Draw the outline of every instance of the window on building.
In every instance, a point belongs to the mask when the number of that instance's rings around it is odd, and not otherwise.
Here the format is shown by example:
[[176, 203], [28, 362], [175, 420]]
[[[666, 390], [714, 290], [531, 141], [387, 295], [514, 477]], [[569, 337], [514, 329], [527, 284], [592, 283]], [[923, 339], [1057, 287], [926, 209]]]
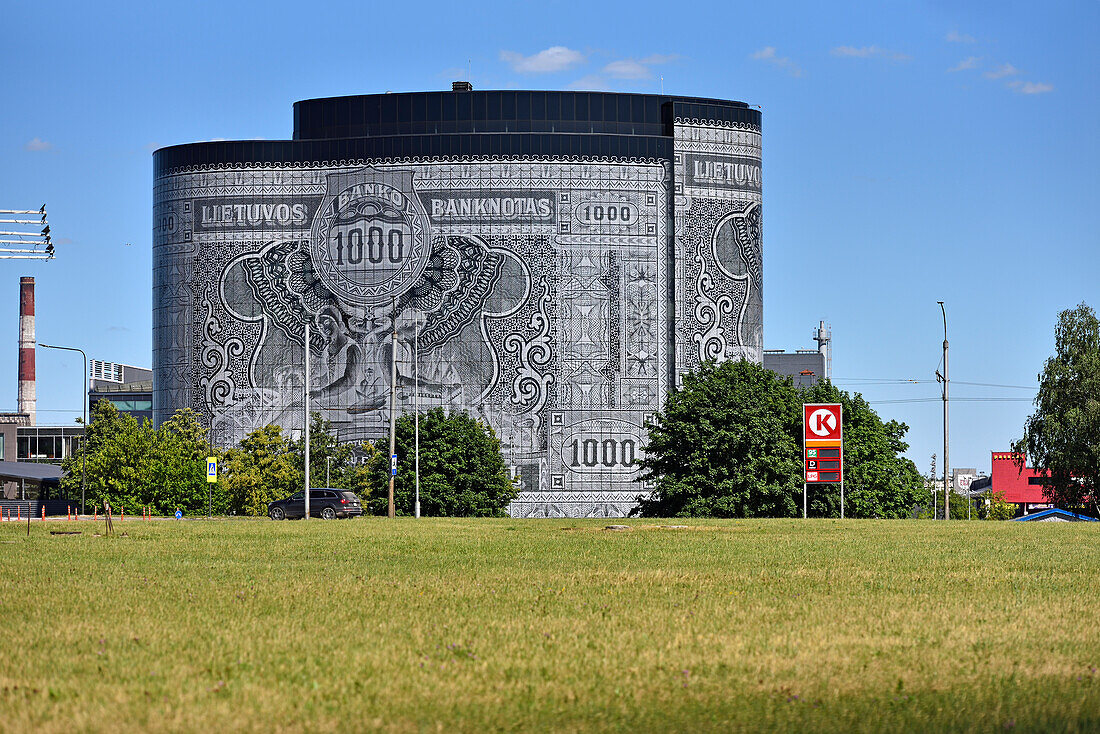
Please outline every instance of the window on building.
[[110, 399], [110, 401], [120, 412], [133, 411], [147, 411], [152, 410], [152, 403], [151, 399]]

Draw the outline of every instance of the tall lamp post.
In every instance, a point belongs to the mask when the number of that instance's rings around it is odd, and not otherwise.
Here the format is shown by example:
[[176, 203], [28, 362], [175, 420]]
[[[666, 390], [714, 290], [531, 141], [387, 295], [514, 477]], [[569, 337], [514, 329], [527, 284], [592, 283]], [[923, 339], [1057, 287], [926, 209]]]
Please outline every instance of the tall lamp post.
[[414, 413], [414, 431], [415, 493], [414, 512], [415, 518], [420, 518], [421, 514], [420, 501], [419, 449], [419, 403], [418, 348], [419, 314], [414, 325]]
[[310, 454], [311, 450], [310, 437], [311, 420], [310, 411], [310, 388], [311, 384], [310, 369], [310, 327], [308, 319], [304, 326], [304, 391], [303, 396], [305, 413], [304, 418], [305, 423], [304, 440], [304, 520], [309, 520], [311, 511], [310, 502], [311, 487], [310, 482]]
[[950, 490], [949, 479], [950, 475], [949, 462], [949, 379], [947, 330], [946, 313], [943, 301], [938, 301], [942, 311], [944, 328], [943, 355], [944, 371], [941, 376], [937, 370], [937, 377], [943, 384], [943, 422], [944, 444], [944, 465], [943, 469], [945, 504], [945, 521], [950, 519], [950, 505], [949, 498]]
[[84, 365], [83, 369], [84, 387], [82, 398], [83, 408], [83, 432], [81, 446], [81, 469], [82, 475], [81, 498], [81, 514], [86, 514], [85, 498], [86, 494], [86, 445], [87, 423], [88, 387], [87, 383], [88, 377], [87, 357], [85, 352], [79, 348], [51, 345], [38, 342], [38, 346], [45, 348], [79, 352], [83, 357]]
[[394, 484], [396, 471], [395, 436], [396, 404], [396, 381], [397, 375], [396, 366], [397, 358], [396, 351], [397, 329], [397, 321], [395, 299], [391, 298], [391, 370], [390, 393], [390, 412], [389, 417], [390, 427], [389, 442], [391, 466], [388, 489], [388, 509], [387, 514], [390, 519], [395, 519]]

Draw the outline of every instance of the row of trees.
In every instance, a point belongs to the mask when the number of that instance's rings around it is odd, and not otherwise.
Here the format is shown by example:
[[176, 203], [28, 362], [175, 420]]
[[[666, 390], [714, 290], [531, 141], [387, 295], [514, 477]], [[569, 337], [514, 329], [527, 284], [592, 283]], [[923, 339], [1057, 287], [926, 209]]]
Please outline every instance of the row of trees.
[[[643, 516], [788, 517], [802, 514], [802, 403], [841, 403], [844, 409], [845, 514], [850, 517], [903, 518], [930, 504], [927, 487], [913, 462], [904, 457], [906, 424], [882, 420], [859, 394], [851, 395], [824, 381], [800, 391], [789, 380], [748, 361], [704, 364], [671, 393], [649, 433], [639, 481], [650, 482], [653, 490], [639, 494], [637, 512]], [[89, 501], [152, 507], [152, 511], [264, 515], [268, 503], [296, 491], [303, 485], [304, 441], [291, 439], [272, 424], [249, 433], [239, 445], [226, 451], [212, 450], [196, 413], [184, 409], [155, 429], [103, 402], [97, 403], [84, 445]], [[1100, 484], [1100, 325], [1092, 309], [1083, 304], [1059, 315], [1055, 355], [1045, 363], [1034, 413], [1014, 449], [1045, 471], [1044, 492], [1056, 505], [1098, 513], [1097, 488]], [[420, 415], [420, 495], [423, 513], [436, 516], [499, 516], [517, 494], [493, 430], [464, 413], [449, 413], [436, 409]], [[388, 442], [339, 444], [326, 421], [315, 413], [310, 424], [311, 486], [335, 486], [356, 490], [372, 514], [386, 512], [389, 477]], [[414, 512], [414, 417], [402, 415], [395, 428], [398, 463], [395, 503], [400, 515]], [[814, 516], [838, 516], [840, 497], [836, 486], [815, 485], [808, 512]], [[66, 460], [63, 487], [74, 493], [81, 487], [81, 453]], [[205, 457], [218, 455], [223, 469], [215, 486], [206, 484]], [[989, 515], [1004, 516], [1008, 507], [994, 496]], [[965, 513], [965, 502], [952, 502], [953, 508]]]
[[[787, 378], [743, 361], [706, 365], [685, 379], [684, 387], [670, 394], [665, 411], [651, 428], [642, 478], [655, 481], [655, 491], [639, 498], [639, 513], [650, 516], [794, 516], [801, 512], [801, 403], [806, 402], [839, 402], [845, 405], [847, 514], [854, 517], [906, 517], [923, 497], [921, 479], [911, 461], [903, 458], [905, 425], [892, 421], [883, 423], [860, 396], [852, 397], [825, 382], [799, 392]], [[89, 502], [151, 508], [155, 513], [220, 514], [263, 515], [269, 503], [303, 487], [304, 440], [292, 440], [278, 426], [269, 425], [249, 433], [238, 446], [222, 451], [212, 448], [195, 412], [184, 409], [156, 429], [118, 411], [107, 401], [96, 404], [85, 447]], [[434, 409], [420, 415], [420, 497], [423, 514], [435, 516], [501, 516], [517, 492], [492, 429], [467, 415]], [[362, 497], [369, 513], [384, 514], [387, 508], [389, 472], [388, 443], [340, 444], [321, 415], [313, 414], [310, 429], [310, 486], [335, 486], [353, 490]], [[414, 499], [414, 417], [402, 416], [396, 423], [397, 482], [394, 501], [399, 514], [412, 514]], [[839, 514], [839, 494], [831, 490], [813, 493], [809, 510], [814, 516]], [[63, 487], [75, 494], [81, 484], [81, 455], [66, 459]], [[219, 457], [219, 482], [206, 483], [206, 456]]]
[[[149, 507], [156, 514], [172, 514], [177, 508], [188, 514], [266, 515], [268, 502], [285, 497], [303, 487], [305, 441], [293, 440], [274, 424], [250, 432], [238, 446], [222, 451], [211, 447], [195, 412], [185, 408], [156, 429], [147, 421], [141, 424], [105, 400], [96, 404], [82, 451], [64, 460], [62, 487], [72, 496], [80, 495], [82, 466], [87, 473], [87, 501], [98, 506], [105, 500], [115, 507]], [[503, 514], [516, 492], [494, 431], [464, 413], [446, 414], [439, 408], [420, 415], [420, 499], [423, 513], [438, 516], [491, 516]], [[310, 429], [310, 483], [312, 487], [332, 486], [350, 489], [361, 496], [369, 513], [385, 514], [388, 503], [389, 462], [387, 441], [354, 445], [337, 441], [328, 422], [313, 414]], [[399, 514], [413, 514], [415, 479], [413, 465], [414, 424], [411, 415], [397, 420], [397, 453], [400, 461], [394, 501]], [[219, 457], [219, 481], [209, 485], [205, 476], [207, 456]]]

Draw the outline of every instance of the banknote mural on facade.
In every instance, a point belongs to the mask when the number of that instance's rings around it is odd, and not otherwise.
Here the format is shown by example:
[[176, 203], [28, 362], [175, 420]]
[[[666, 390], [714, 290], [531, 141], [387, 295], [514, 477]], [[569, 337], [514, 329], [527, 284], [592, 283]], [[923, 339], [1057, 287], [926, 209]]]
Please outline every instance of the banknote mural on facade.
[[271, 422], [295, 432], [303, 429], [305, 326], [310, 325], [311, 406], [333, 424], [340, 442], [380, 438], [387, 431], [391, 360], [396, 360], [398, 412], [441, 406], [483, 417], [497, 432], [522, 491], [510, 509], [516, 516], [617, 516], [626, 514], [646, 488], [635, 480], [647, 428], [679, 374], [708, 359], [762, 356], [759, 131], [698, 132], [683, 126], [684, 153], [674, 161], [527, 161], [392, 163], [363, 161], [339, 166], [246, 167], [174, 172], [158, 178], [155, 191], [154, 350], [157, 420], [189, 406], [208, 419], [216, 444], [233, 445], [248, 432]]

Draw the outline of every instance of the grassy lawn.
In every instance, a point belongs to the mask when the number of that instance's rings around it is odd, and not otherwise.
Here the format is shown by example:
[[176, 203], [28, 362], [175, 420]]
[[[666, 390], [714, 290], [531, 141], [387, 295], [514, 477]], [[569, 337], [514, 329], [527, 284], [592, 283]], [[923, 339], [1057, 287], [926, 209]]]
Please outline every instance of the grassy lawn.
[[[1095, 731], [1100, 729], [1100, 529], [1091, 524], [859, 521], [670, 521], [687, 529], [660, 528], [655, 521], [631, 520], [631, 531], [606, 531], [604, 521], [420, 520], [362, 519], [336, 522], [126, 521], [115, 526], [127, 537], [94, 537], [103, 524], [58, 522], [0, 525], [0, 615], [6, 632], [0, 657], [0, 731], [168, 730], [459, 731], [528, 730], [591, 731], [956, 731]], [[51, 536], [46, 531], [75, 529], [83, 535]]]

